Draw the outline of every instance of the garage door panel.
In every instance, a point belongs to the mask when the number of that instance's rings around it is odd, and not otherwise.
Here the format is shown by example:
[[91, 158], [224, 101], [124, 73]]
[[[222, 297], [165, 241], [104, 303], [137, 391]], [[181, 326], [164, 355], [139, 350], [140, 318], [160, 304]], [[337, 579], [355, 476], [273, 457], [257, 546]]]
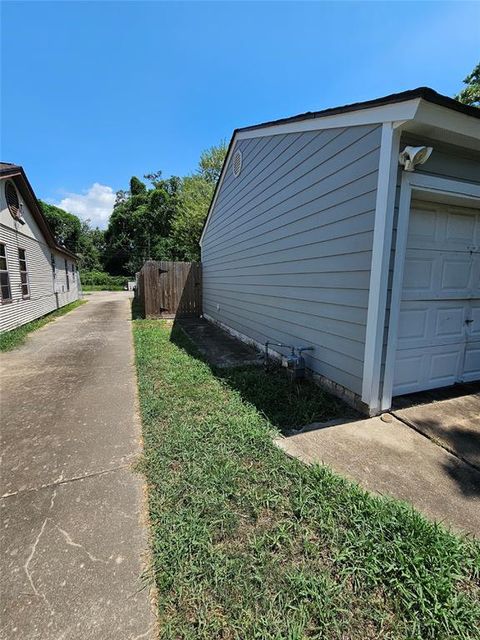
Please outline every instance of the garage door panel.
[[426, 256], [422, 257], [418, 252], [409, 250], [405, 261], [403, 299], [421, 299], [426, 295], [433, 290], [434, 270], [434, 260], [435, 256]]
[[400, 311], [398, 334], [398, 343], [401, 348], [413, 347], [412, 341], [424, 341], [429, 333], [427, 332], [429, 310], [426, 305], [419, 305], [411, 302], [409, 305], [403, 305]]
[[469, 330], [469, 334], [470, 338], [475, 340], [480, 339], [480, 299], [472, 303], [470, 318], [474, 321], [470, 323]]
[[398, 395], [444, 386], [448, 386], [456, 382], [463, 365], [463, 342], [449, 345], [441, 345], [422, 350], [416, 349], [406, 349], [399, 352], [397, 356], [395, 382], [393, 390], [394, 395]]
[[464, 305], [458, 306], [454, 304], [448, 308], [444, 305], [439, 305], [438, 308], [434, 309], [435, 323], [433, 338], [443, 342], [447, 339], [452, 339], [458, 342], [464, 340], [465, 334], [465, 322], [466, 310]]
[[457, 298], [459, 294], [468, 297], [473, 289], [473, 265], [470, 256], [463, 256], [459, 254], [453, 257], [449, 255], [443, 256], [442, 253], [441, 266], [441, 276], [439, 286], [440, 295], [455, 295]]
[[468, 343], [466, 350], [464, 363], [462, 380], [465, 382], [471, 382], [480, 379], [480, 339], [479, 341]]
[[414, 217], [410, 217], [407, 243], [409, 248], [416, 249], [431, 249], [439, 251], [465, 251], [465, 246], [473, 243], [478, 245], [480, 241], [480, 216], [471, 209], [466, 210], [460, 207], [446, 206], [418, 201], [412, 201], [412, 209], [415, 213]]
[[411, 210], [403, 279], [402, 297], [400, 306], [394, 384], [393, 393], [397, 395], [454, 384], [459, 381], [472, 381], [480, 378], [480, 249], [477, 245], [480, 237], [480, 216], [476, 210], [447, 206], [436, 203], [422, 203], [414, 202]]
[[449, 247], [453, 249], [455, 244], [459, 244], [460, 249], [471, 243], [475, 233], [476, 223], [476, 216], [468, 213], [464, 214], [461, 214], [449, 211], [447, 217], [445, 239]]
[[420, 300], [444, 298], [448, 299], [471, 298], [478, 284], [477, 274], [480, 268], [473, 261], [470, 253], [443, 252], [427, 250], [408, 249], [406, 254], [402, 300]]
[[444, 344], [457, 343], [465, 340], [465, 329], [466, 309], [463, 301], [404, 301], [400, 309], [397, 349], [424, 348]]
[[395, 381], [392, 394], [397, 395], [408, 393], [413, 390], [416, 390], [421, 383], [423, 378], [422, 372], [424, 355], [414, 350], [409, 351], [403, 351], [397, 355], [395, 370]]
[[472, 260], [473, 264], [472, 271], [473, 284], [472, 289], [472, 297], [476, 299], [480, 299], [480, 252], [472, 253]]

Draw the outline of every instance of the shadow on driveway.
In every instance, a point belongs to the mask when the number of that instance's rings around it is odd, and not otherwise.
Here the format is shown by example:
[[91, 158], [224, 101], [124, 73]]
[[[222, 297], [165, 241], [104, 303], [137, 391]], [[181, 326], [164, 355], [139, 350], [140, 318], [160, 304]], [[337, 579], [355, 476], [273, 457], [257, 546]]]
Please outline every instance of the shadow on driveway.
[[399, 397], [395, 399], [392, 413], [407, 424], [480, 471], [480, 383], [471, 383], [428, 392]]

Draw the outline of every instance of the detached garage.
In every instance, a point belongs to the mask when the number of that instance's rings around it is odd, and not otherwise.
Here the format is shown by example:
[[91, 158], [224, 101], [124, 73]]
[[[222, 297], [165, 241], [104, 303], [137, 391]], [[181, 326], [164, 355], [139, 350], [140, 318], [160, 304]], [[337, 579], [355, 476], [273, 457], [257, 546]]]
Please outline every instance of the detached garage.
[[[390, 408], [393, 396], [480, 379], [480, 109], [463, 105], [426, 87], [378, 99], [235, 130], [202, 236], [203, 308], [205, 316], [243, 339], [261, 345], [268, 341], [312, 347], [305, 355], [309, 369], [320, 383], [371, 415]], [[287, 351], [277, 346], [279, 356]]]

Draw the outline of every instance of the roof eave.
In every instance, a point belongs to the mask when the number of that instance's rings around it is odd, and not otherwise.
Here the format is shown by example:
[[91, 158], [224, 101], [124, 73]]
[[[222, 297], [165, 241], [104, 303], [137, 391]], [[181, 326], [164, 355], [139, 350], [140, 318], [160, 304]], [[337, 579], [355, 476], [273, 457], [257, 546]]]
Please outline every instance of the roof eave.
[[[422, 126], [426, 131], [437, 132], [445, 142], [449, 142], [479, 151], [480, 151], [480, 124], [477, 117], [471, 117], [471, 115], [427, 100], [421, 99], [412, 124]], [[478, 111], [480, 116], [480, 108]]]
[[453, 99], [439, 94], [426, 86], [378, 99], [317, 112], [310, 112], [296, 116], [252, 126], [234, 129], [220, 177], [217, 183], [201, 235], [200, 242], [201, 246], [219, 192], [237, 140], [323, 129], [372, 124], [381, 124], [390, 122], [396, 127], [401, 129], [414, 122], [432, 128], [449, 132], [453, 140], [470, 148], [480, 148], [479, 122], [480, 110], [460, 103]]
[[78, 261], [78, 257], [75, 253], [64, 247], [58, 245], [38, 202], [34, 192], [22, 167], [13, 164], [11, 168], [0, 170], [0, 177], [3, 179], [13, 179], [22, 196], [26, 202], [28, 207], [45, 238], [49, 247]]

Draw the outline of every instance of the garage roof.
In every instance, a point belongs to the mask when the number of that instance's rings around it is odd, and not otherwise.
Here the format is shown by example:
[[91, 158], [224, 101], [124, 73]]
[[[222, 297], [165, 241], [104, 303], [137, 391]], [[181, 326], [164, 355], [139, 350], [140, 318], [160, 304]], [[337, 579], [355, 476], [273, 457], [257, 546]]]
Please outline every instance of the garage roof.
[[418, 87], [418, 88], [402, 92], [389, 95], [375, 99], [322, 110], [320, 111], [307, 112], [293, 116], [237, 129], [237, 132], [249, 131], [270, 126], [274, 126], [309, 119], [324, 117], [354, 111], [356, 111], [393, 104], [419, 98], [421, 98], [427, 101], [465, 114], [480, 119], [480, 109], [472, 106], [466, 105], [450, 97], [440, 94], [428, 87]]

